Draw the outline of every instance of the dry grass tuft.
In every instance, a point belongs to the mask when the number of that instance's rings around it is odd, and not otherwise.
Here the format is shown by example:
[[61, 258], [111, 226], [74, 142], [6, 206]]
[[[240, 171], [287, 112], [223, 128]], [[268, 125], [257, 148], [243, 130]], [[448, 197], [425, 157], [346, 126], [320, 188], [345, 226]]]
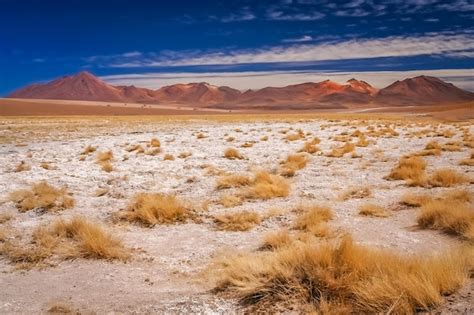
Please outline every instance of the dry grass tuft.
[[474, 166], [474, 151], [472, 151], [469, 158], [465, 159], [460, 161], [459, 165], [472, 166]]
[[428, 182], [431, 186], [436, 187], [451, 187], [455, 185], [464, 183], [468, 182], [468, 178], [464, 175], [457, 172], [457, 171], [449, 169], [443, 169], [435, 172], [429, 177]]
[[226, 208], [228, 208], [236, 206], [242, 204], [243, 202], [242, 198], [239, 196], [234, 195], [230, 194], [223, 194], [225, 195], [221, 195], [218, 202], [220, 204]]
[[326, 223], [334, 217], [330, 208], [326, 207], [308, 205], [306, 206], [300, 206], [298, 211], [304, 211], [296, 219], [293, 227], [298, 230], [310, 233], [320, 237], [325, 237], [329, 235], [329, 230]]
[[37, 227], [33, 232], [31, 241], [27, 243], [18, 240], [5, 242], [0, 249], [0, 254], [6, 257], [10, 262], [19, 264], [24, 268], [30, 268], [36, 265], [41, 264], [54, 255], [64, 259], [80, 258], [109, 259], [119, 259], [124, 260], [129, 257], [129, 251], [125, 249], [121, 242], [97, 223], [89, 221], [82, 217], [76, 217], [67, 221], [59, 219], [49, 225]]
[[251, 184], [251, 178], [247, 177], [249, 176], [234, 174], [230, 174], [232, 175], [225, 175], [220, 177], [217, 181], [216, 189], [225, 189], [238, 187], [247, 186]]
[[401, 158], [397, 166], [391, 170], [390, 174], [384, 178], [391, 180], [407, 180], [410, 185], [421, 186], [425, 185], [426, 179], [425, 169], [426, 167], [426, 162], [422, 158], [415, 156], [405, 157]]
[[348, 189], [343, 193], [339, 196], [339, 200], [341, 200], [345, 201], [351, 199], [362, 199], [371, 196], [371, 191], [369, 187], [368, 186], [365, 186], [361, 187], [353, 187]]
[[31, 170], [31, 166], [24, 161], [21, 161], [16, 167], [15, 165], [14, 172], [20, 172], [27, 171]]
[[326, 155], [329, 157], [341, 157], [348, 153], [352, 152], [355, 150], [355, 146], [354, 144], [350, 142], [346, 142], [343, 146], [339, 147], [333, 148], [331, 152]]
[[429, 311], [442, 303], [444, 295], [451, 294], [461, 287], [468, 277], [474, 261], [474, 250], [468, 247], [431, 257], [403, 256], [384, 250], [372, 249], [355, 244], [350, 237], [345, 237], [340, 240], [320, 243], [293, 241], [272, 251], [262, 251], [233, 254], [224, 257], [213, 266], [217, 273], [216, 289], [233, 294], [244, 305], [251, 307], [250, 312], [271, 312], [281, 307], [292, 312], [342, 314], [380, 313], [411, 314], [420, 311]]
[[460, 236], [470, 241], [474, 241], [474, 209], [461, 201], [447, 197], [449, 198], [435, 199], [422, 204], [421, 210], [417, 218], [417, 222], [420, 227], [425, 228], [440, 230], [446, 233]]
[[233, 148], [229, 148], [225, 150], [224, 155], [225, 158], [233, 160], [236, 159], [244, 159], [244, 157], [237, 149]]
[[265, 250], [274, 250], [279, 249], [288, 245], [291, 244], [291, 238], [289, 232], [286, 230], [279, 230], [281, 231], [271, 232], [265, 235], [262, 246], [261, 245], [260, 249]]
[[102, 152], [99, 152], [96, 157], [96, 160], [99, 165], [101, 161], [102, 162], [111, 161], [113, 159], [113, 155], [112, 151], [106, 151]]
[[96, 151], [97, 149], [97, 147], [94, 147], [90, 145], [86, 146], [88, 147], [85, 147], [82, 153], [83, 155], [87, 155]]
[[265, 171], [260, 171], [256, 173], [249, 186], [241, 192], [241, 197], [248, 199], [262, 199], [264, 200], [279, 197], [284, 197], [288, 196], [290, 190], [290, 186], [288, 182], [282, 177], [277, 175], [273, 175]]
[[66, 188], [62, 188], [58, 189], [44, 182], [40, 182], [32, 185], [31, 189], [25, 189], [12, 192], [9, 197], [10, 201], [13, 201], [20, 212], [25, 212], [34, 209], [38, 209], [48, 211], [57, 211], [74, 207], [74, 199], [71, 197]]
[[301, 169], [305, 167], [308, 163], [309, 159], [307, 155], [303, 153], [298, 153], [300, 154], [295, 154], [289, 155], [285, 161], [281, 162], [281, 169], [280, 174], [284, 176], [290, 177], [295, 175], [296, 171]]
[[432, 197], [423, 194], [421, 195], [416, 195], [412, 193], [407, 193], [402, 196], [401, 200], [401, 204], [403, 204], [410, 207], [419, 207], [426, 203], [432, 199]]
[[311, 154], [318, 152], [320, 150], [318, 146], [309, 142], [305, 142], [305, 143], [301, 149], [297, 152], [305, 152]]
[[220, 230], [233, 231], [245, 231], [249, 230], [260, 223], [262, 219], [258, 213], [249, 211], [242, 211], [240, 212], [230, 213], [219, 215], [214, 216], [214, 220], [218, 229]]
[[181, 152], [178, 156], [178, 158], [183, 159], [184, 159], [192, 155], [192, 153], [187, 151], [185, 152]]
[[370, 204], [365, 204], [360, 206], [359, 209], [359, 214], [364, 216], [379, 217], [387, 217], [390, 215], [383, 207], [373, 204], [368, 203]]
[[155, 138], [152, 138], [150, 142], [150, 146], [153, 147], [157, 148], [161, 147], [161, 143], [159, 139]]
[[167, 161], [168, 160], [170, 161], [175, 159], [173, 155], [169, 154], [165, 154], [163, 158], [163, 160]]
[[134, 196], [132, 201], [124, 211], [119, 212], [119, 218], [132, 222], [136, 222], [146, 226], [151, 227], [157, 224], [185, 223], [187, 219], [194, 217], [192, 211], [185, 206], [176, 196], [168, 194], [154, 193], [139, 193]]
[[243, 148], [248, 148], [253, 146], [255, 144], [252, 142], [246, 142], [240, 146]]
[[113, 170], [113, 165], [108, 161], [104, 161], [106, 162], [101, 162], [100, 165], [102, 170], [106, 172], [112, 172]]

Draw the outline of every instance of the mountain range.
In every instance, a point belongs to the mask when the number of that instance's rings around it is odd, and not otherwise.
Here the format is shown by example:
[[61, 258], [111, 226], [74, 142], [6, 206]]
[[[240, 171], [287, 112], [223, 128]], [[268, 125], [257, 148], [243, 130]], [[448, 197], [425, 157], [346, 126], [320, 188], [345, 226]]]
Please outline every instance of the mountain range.
[[349, 105], [372, 105], [376, 106], [421, 105], [468, 102], [474, 100], [474, 93], [463, 90], [450, 83], [445, 82], [435, 77], [425, 76], [420, 76], [395, 82], [384, 88], [378, 90], [365, 81], [350, 79], [344, 85], [328, 80], [314, 83], [310, 82], [282, 87], [267, 87], [262, 89], [242, 91], [225, 86], [215, 86], [205, 82], [170, 85], [154, 90], [132, 86], [114, 86], [105, 82], [88, 72], [81, 72], [75, 75], [62, 77], [50, 82], [42, 84], [33, 84], [20, 89], [7, 96], [11, 98], [75, 100], [157, 104], [174, 104], [187, 105], [195, 107], [207, 107], [231, 109], [260, 109], [265, 108], [274, 109], [285, 108], [300, 109], [323, 108], [343, 108]]

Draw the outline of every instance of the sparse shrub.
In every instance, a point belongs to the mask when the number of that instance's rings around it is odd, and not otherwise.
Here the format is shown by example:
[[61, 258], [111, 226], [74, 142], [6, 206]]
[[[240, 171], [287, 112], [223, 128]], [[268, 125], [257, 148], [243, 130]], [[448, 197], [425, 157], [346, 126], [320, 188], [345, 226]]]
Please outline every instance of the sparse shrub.
[[250, 307], [251, 312], [269, 312], [287, 310], [292, 312], [341, 314], [356, 313], [381, 313], [410, 314], [420, 311], [429, 311], [443, 302], [443, 296], [455, 292], [466, 281], [473, 266], [473, 249], [467, 247], [434, 256], [404, 256], [385, 250], [368, 248], [354, 243], [349, 236], [338, 240], [318, 243], [293, 240], [288, 244], [271, 251], [246, 252], [224, 256], [212, 266], [217, 275], [216, 289], [230, 293], [240, 300], [241, 305]]
[[19, 264], [26, 269], [42, 263], [49, 258], [53, 256], [57, 256], [64, 259], [79, 258], [112, 259], [119, 259], [123, 260], [129, 258], [129, 251], [122, 245], [121, 241], [108, 232], [100, 225], [81, 217], [75, 217], [69, 220], [58, 219], [51, 224], [37, 227], [33, 232], [31, 241], [27, 243], [18, 240], [6, 242], [0, 249], [0, 254], [4, 256], [13, 263]]
[[20, 172], [27, 171], [31, 170], [31, 166], [26, 163], [25, 161], [21, 161], [14, 169], [14, 172]]
[[261, 171], [256, 173], [250, 184], [241, 194], [244, 198], [251, 199], [269, 199], [277, 197], [284, 197], [288, 196], [290, 188], [289, 184], [283, 177], [275, 175], [270, 174], [264, 171]]
[[159, 139], [155, 138], [152, 138], [150, 142], [150, 146], [153, 147], [157, 148], [161, 147], [161, 143]]
[[381, 217], [388, 217], [390, 214], [382, 207], [378, 205], [372, 204], [368, 203], [370, 204], [365, 204], [360, 206], [359, 209], [359, 214], [364, 216]]
[[68, 192], [66, 188], [62, 188], [58, 189], [44, 182], [34, 183], [30, 189], [17, 190], [11, 193], [9, 197], [15, 204], [19, 211], [23, 212], [35, 209], [39, 209], [49, 211], [56, 211], [74, 207], [74, 200]]
[[261, 218], [259, 214], [255, 212], [245, 211], [240, 211], [242, 212], [229, 213], [221, 215], [216, 215], [214, 218], [216, 225], [219, 230], [236, 231], [246, 231], [252, 229], [256, 225], [260, 224]]
[[391, 180], [407, 180], [410, 185], [421, 186], [425, 185], [426, 179], [425, 170], [426, 166], [426, 162], [420, 157], [413, 156], [411, 157], [405, 157], [401, 158], [397, 166], [391, 170], [390, 174], [384, 178]]
[[225, 150], [224, 155], [225, 158], [233, 160], [236, 159], [244, 159], [244, 156], [234, 148], [229, 148]]
[[362, 199], [371, 196], [371, 191], [369, 187], [367, 186], [363, 186], [361, 187], [353, 187], [348, 189], [343, 193], [340, 195], [339, 199], [345, 201], [351, 199]]
[[474, 242], [474, 209], [468, 207], [468, 205], [454, 199], [445, 198], [443, 199], [432, 200], [423, 204], [420, 212], [417, 218], [418, 225], [423, 228], [435, 229], [443, 231], [449, 234], [460, 236]]
[[178, 156], [178, 158], [184, 159], [192, 155], [192, 153], [188, 151], [184, 152], [181, 152]]
[[226, 175], [219, 177], [216, 188], [219, 189], [225, 189], [238, 187], [247, 186], [251, 184], [251, 178], [247, 177], [249, 176], [234, 174], [230, 174], [232, 175]]
[[348, 153], [349, 153], [355, 150], [355, 146], [354, 144], [350, 142], [346, 142], [343, 146], [334, 148], [332, 150], [329, 154], [326, 155], [329, 157], [341, 157]]
[[464, 183], [468, 181], [467, 177], [453, 170], [449, 169], [442, 169], [435, 172], [429, 177], [428, 182], [431, 186], [436, 187], [450, 187], [455, 185]]
[[311, 233], [317, 236], [323, 237], [328, 236], [329, 230], [326, 225], [326, 222], [332, 219], [333, 215], [331, 209], [327, 207], [315, 206], [303, 206], [302, 209], [304, 212], [297, 217], [295, 221], [294, 228], [300, 230]]
[[175, 159], [173, 155], [169, 154], [165, 154], [163, 158], [163, 160], [166, 160], [164, 161], [168, 160], [170, 161]]
[[306, 154], [298, 153], [300, 154], [295, 154], [289, 155], [285, 161], [281, 162], [281, 169], [280, 173], [281, 175], [289, 177], [294, 176], [296, 171], [301, 169], [305, 167], [307, 165], [308, 161], [309, 160], [307, 155]]
[[119, 213], [119, 217], [128, 221], [140, 223], [140, 224], [151, 227], [157, 224], [162, 224], [183, 223], [194, 215], [192, 211], [185, 206], [176, 196], [168, 194], [156, 193], [139, 193], [134, 196], [132, 201], [125, 210]]
[[84, 148], [83, 152], [80, 154], [85, 155], [87, 155], [96, 151], [97, 149], [97, 147], [94, 147], [90, 145], [88, 145], [88, 146]]

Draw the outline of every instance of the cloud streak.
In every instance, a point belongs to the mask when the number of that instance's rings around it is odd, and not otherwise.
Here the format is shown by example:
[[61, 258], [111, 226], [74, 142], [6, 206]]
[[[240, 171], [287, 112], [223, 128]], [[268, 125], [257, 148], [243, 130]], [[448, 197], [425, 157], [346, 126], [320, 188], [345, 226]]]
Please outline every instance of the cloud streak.
[[116, 68], [153, 67], [208, 65], [228, 65], [262, 63], [287, 63], [321, 61], [376, 58], [385, 57], [401, 57], [426, 55], [453, 56], [460, 52], [469, 53], [474, 51], [474, 34], [468, 32], [463, 34], [429, 34], [414, 36], [393, 36], [382, 38], [363, 38], [334, 42], [288, 45], [251, 49], [225, 51], [225, 50], [208, 52], [198, 51], [168, 51], [164, 53], [154, 54], [145, 58], [126, 58], [122, 56], [116, 60], [112, 59], [106, 66]]

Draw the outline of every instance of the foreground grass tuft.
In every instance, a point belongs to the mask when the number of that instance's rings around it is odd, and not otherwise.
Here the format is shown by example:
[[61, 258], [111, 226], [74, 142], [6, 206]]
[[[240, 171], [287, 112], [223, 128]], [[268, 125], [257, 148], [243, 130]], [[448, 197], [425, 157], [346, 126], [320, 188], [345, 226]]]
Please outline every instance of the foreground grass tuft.
[[33, 184], [30, 189], [24, 189], [15, 191], [10, 194], [9, 199], [14, 202], [17, 208], [21, 212], [25, 212], [34, 209], [38, 209], [48, 211], [57, 211], [74, 207], [74, 200], [70, 195], [66, 188], [61, 188], [59, 189], [52, 186], [45, 182], [38, 182], [40, 183]]

